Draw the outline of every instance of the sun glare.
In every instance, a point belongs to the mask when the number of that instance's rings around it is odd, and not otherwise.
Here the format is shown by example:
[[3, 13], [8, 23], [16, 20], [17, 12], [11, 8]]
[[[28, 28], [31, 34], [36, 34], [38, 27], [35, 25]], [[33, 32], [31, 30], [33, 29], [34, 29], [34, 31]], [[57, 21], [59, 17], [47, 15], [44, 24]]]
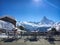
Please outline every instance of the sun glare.
[[42, 4], [43, 0], [33, 0], [33, 4], [35, 4], [35, 6], [43, 5]]
[[36, 3], [43, 1], [41, 0], [33, 0], [34, 2], [38, 2]]

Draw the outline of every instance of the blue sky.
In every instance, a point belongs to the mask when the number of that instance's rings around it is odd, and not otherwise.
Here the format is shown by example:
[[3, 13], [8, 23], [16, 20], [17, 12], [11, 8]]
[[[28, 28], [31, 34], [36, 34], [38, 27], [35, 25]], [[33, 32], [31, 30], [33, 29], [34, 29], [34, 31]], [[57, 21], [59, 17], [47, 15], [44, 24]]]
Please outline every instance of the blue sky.
[[0, 0], [0, 16], [7, 15], [9, 15], [15, 17], [17, 21], [32, 21], [35, 22], [33, 21], [38, 22], [44, 17], [42, 16], [45, 16], [50, 19], [54, 21], [60, 21], [60, 0]]

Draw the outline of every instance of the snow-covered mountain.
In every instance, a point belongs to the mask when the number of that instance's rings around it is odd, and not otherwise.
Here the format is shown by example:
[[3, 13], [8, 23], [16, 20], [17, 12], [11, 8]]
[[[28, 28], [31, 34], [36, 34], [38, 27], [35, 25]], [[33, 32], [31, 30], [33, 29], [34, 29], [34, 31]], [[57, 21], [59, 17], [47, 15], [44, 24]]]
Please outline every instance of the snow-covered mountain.
[[12, 24], [12, 23], [0, 20], [0, 29], [12, 30], [14, 28], [16, 27]]
[[22, 25], [25, 29], [26, 27], [26, 30], [36, 30], [38, 26], [38, 25], [33, 23], [27, 22], [21, 22], [21, 27]]
[[50, 25], [54, 24], [54, 21], [50, 20], [46, 17], [44, 16], [40, 22], [39, 24], [42, 25]]
[[47, 31], [48, 28], [55, 27], [55, 28], [59, 27], [58, 24], [59, 26], [60, 22], [56, 23], [53, 21], [44, 16], [40, 22], [25, 22], [27, 21], [18, 23], [22, 26], [24, 26], [24, 28], [26, 28], [28, 30], [38, 30], [43, 31]]

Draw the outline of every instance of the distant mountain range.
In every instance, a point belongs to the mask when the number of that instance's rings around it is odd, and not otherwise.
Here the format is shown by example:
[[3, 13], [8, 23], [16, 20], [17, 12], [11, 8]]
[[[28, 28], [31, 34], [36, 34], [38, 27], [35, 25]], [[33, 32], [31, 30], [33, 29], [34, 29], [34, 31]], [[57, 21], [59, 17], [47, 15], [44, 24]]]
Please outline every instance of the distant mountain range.
[[33, 31], [33, 30], [46, 31], [50, 28], [54, 27], [58, 30], [60, 30], [59, 27], [60, 29], [60, 22], [57, 22], [57, 23], [51, 20], [44, 16], [40, 22], [21, 22], [17, 23], [18, 25], [23, 26], [25, 26], [23, 27], [27, 30]]

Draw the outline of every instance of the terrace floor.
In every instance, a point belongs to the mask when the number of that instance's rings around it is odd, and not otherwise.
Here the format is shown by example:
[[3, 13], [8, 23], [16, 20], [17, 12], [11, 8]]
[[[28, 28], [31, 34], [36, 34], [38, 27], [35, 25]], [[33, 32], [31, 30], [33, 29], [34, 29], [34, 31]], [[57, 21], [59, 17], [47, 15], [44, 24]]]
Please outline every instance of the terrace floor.
[[[13, 41], [14, 42], [6, 42], [0, 41], [0, 45], [60, 45], [60, 41], [51, 41], [51, 42], [45, 39], [44, 40], [41, 36], [40, 39], [38, 36], [39, 40], [37, 41], [25, 41], [23, 40], [27, 38], [27, 36], [23, 36], [21, 39]], [[57, 36], [57, 38], [58, 38], [58, 37]], [[59, 38], [60, 40], [60, 37]]]

